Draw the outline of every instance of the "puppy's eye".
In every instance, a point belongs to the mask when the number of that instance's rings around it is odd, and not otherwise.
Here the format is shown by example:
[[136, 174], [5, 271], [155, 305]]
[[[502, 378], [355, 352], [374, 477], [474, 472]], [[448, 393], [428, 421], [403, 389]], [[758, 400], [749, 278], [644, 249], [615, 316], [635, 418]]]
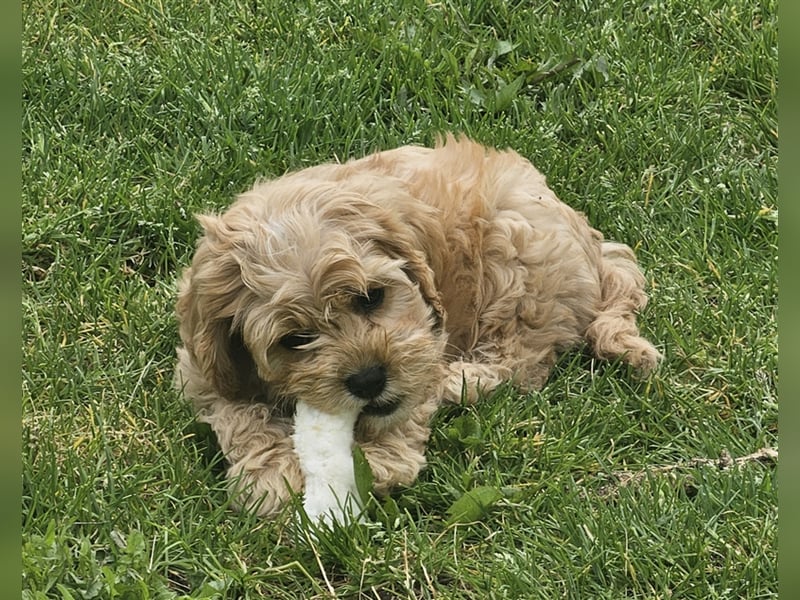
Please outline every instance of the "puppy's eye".
[[374, 287], [368, 289], [366, 294], [360, 294], [354, 297], [354, 309], [360, 313], [367, 314], [379, 308], [383, 303], [385, 295], [385, 288], [381, 287]]
[[280, 346], [288, 350], [296, 350], [314, 341], [318, 338], [317, 334], [309, 332], [297, 332], [283, 336], [279, 341]]

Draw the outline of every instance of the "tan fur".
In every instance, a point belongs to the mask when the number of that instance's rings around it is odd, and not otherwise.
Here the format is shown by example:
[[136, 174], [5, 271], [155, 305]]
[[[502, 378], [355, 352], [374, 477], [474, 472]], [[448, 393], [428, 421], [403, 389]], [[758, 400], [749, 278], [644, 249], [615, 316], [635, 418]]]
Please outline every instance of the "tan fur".
[[[346, 163], [317, 166], [256, 185], [221, 215], [199, 217], [205, 231], [192, 263], [180, 280], [177, 310], [183, 347], [178, 350], [177, 384], [218, 435], [238, 503], [272, 516], [303, 483], [291, 439], [293, 404], [299, 397], [322, 410], [369, 403], [347, 391], [347, 377], [375, 364], [386, 368], [386, 387], [370, 404], [399, 403], [397, 411], [385, 416], [362, 413], [356, 425], [356, 438], [372, 467], [379, 494], [413, 482], [424, 463], [429, 419], [441, 401], [474, 400], [508, 379], [523, 388], [541, 388], [559, 353], [586, 340], [599, 358], [620, 358], [646, 373], [656, 365], [660, 355], [638, 332], [635, 313], [645, 306], [644, 279], [628, 246], [607, 241], [578, 213], [559, 201], [537, 169], [515, 152], [487, 149], [469, 140], [450, 137], [435, 149], [407, 146]], [[383, 303], [373, 312], [357, 311], [354, 298], [377, 286], [386, 289]], [[310, 332], [317, 337], [301, 349], [285, 349], [279, 340], [297, 332]]]

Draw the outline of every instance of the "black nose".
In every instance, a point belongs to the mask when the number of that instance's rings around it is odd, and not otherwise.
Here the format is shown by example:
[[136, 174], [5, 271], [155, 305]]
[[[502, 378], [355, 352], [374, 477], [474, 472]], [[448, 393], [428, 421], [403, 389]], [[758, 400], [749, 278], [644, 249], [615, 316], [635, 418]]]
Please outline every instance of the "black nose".
[[354, 395], [365, 400], [370, 400], [376, 398], [384, 390], [387, 378], [386, 373], [386, 369], [382, 366], [370, 366], [362, 370], [347, 377], [346, 382], [347, 389]]

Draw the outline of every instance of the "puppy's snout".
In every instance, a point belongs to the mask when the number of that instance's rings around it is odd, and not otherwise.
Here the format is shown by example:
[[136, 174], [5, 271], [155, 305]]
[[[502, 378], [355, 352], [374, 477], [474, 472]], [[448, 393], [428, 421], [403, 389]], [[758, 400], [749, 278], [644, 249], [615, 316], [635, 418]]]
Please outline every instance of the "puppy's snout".
[[365, 368], [347, 377], [346, 382], [347, 389], [354, 395], [365, 400], [372, 400], [381, 394], [385, 387], [387, 379], [386, 368], [380, 365]]

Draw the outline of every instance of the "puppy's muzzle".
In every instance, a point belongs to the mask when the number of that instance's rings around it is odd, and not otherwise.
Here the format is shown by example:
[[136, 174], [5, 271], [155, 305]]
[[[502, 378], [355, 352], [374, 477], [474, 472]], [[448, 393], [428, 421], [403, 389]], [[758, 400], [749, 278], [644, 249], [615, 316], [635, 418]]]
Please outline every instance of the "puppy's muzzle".
[[386, 368], [380, 365], [365, 368], [347, 377], [346, 382], [347, 389], [355, 396], [364, 400], [373, 400], [379, 396], [383, 391], [386, 385], [387, 379]]
[[388, 378], [386, 368], [381, 365], [374, 365], [363, 369], [347, 377], [345, 383], [348, 390], [358, 398], [366, 402], [362, 410], [363, 414], [376, 417], [386, 417], [393, 414], [399, 407], [401, 403], [401, 399], [385, 393]]

